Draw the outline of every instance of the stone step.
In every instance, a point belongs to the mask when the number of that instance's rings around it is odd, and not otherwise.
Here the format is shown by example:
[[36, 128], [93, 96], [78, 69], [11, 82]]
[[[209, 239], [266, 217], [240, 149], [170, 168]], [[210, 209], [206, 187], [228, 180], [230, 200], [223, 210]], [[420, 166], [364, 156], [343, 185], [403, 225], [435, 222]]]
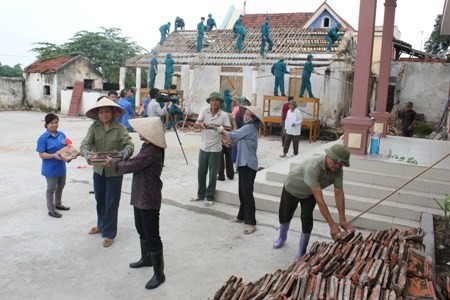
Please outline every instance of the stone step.
[[[408, 203], [404, 203], [387, 199], [369, 211], [374, 214], [379, 214], [391, 217], [396, 217], [400, 216], [404, 219], [419, 221], [422, 213], [423, 212], [440, 215], [444, 213], [436, 207], [438, 206], [435, 203], [436, 208], [434, 208], [412, 205]], [[352, 194], [347, 192], [347, 185], [344, 183], [346, 207], [356, 211], [363, 211], [379, 201], [382, 197], [377, 198], [369, 196]], [[272, 182], [266, 181], [262, 182], [260, 180], [255, 181], [254, 190], [259, 193], [264, 194], [280, 198], [283, 184], [278, 182]], [[324, 198], [328, 206], [335, 206], [335, 201], [333, 187], [323, 190]], [[368, 193], [373, 190], [367, 189]]]
[[[352, 194], [380, 199], [387, 195], [403, 184], [407, 181], [406, 177], [401, 177], [393, 175], [385, 175], [361, 171], [359, 170], [354, 172], [347, 168], [344, 172], [344, 191], [348, 194]], [[450, 189], [447, 181], [423, 179], [418, 178], [400, 190], [389, 198], [392, 201], [400, 202], [413, 205], [417, 205], [432, 208], [438, 208], [432, 198], [442, 198], [442, 196], [448, 194]], [[276, 171], [267, 170], [266, 177], [267, 181], [283, 183], [288, 175]]]
[[[420, 222], [416, 221], [395, 217], [391, 217], [370, 213], [366, 213], [360, 217], [351, 224], [357, 227], [373, 230], [381, 230], [394, 227], [401, 229], [408, 229], [420, 226]], [[254, 192], [255, 201], [257, 210], [261, 210], [276, 213], [278, 213], [279, 203], [279, 197], [271, 195]], [[216, 200], [220, 202], [238, 206], [239, 202], [238, 196], [228, 188], [224, 189], [219, 188], [216, 192]], [[361, 212], [347, 208], [346, 209], [346, 216], [349, 221], [358, 215]], [[338, 212], [335, 206], [329, 206], [329, 210], [334, 220], [338, 220]], [[316, 220], [325, 221], [316, 205], [314, 213], [314, 219]], [[296, 218], [300, 216], [300, 209], [297, 209], [295, 213]]]

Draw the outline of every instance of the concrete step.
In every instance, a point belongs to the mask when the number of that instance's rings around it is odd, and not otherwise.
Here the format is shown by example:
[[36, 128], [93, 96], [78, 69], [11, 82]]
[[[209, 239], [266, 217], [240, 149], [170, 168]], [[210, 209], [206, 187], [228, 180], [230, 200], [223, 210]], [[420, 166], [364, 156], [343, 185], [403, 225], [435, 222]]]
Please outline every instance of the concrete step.
[[[381, 230], [394, 227], [401, 229], [408, 229], [419, 226], [420, 222], [396, 217], [389, 217], [372, 213], [366, 213], [352, 223], [356, 227], [358, 227], [373, 230]], [[261, 210], [276, 213], [278, 213], [279, 203], [279, 197], [271, 195], [254, 192], [255, 201], [257, 210]], [[238, 206], [239, 202], [238, 195], [229, 189], [222, 189], [218, 188], [216, 192], [216, 200], [220, 202]], [[348, 220], [350, 220], [357, 216], [360, 212], [346, 207], [346, 216]], [[329, 210], [334, 220], [338, 220], [338, 212], [335, 206], [329, 206]], [[325, 221], [316, 205], [314, 213], [314, 219], [316, 220]], [[300, 216], [300, 209], [297, 209], [295, 214], [296, 218]]]
[[[347, 194], [352, 194], [380, 199], [386, 196], [406, 182], [409, 178], [403, 176], [358, 170], [352, 170], [349, 168], [344, 171], [344, 189]], [[442, 198], [442, 196], [448, 194], [450, 190], [448, 182], [440, 180], [434, 180], [418, 178], [404, 187], [389, 198], [389, 200], [408, 204], [432, 208], [438, 208], [432, 198]], [[277, 171], [267, 170], [266, 177], [267, 181], [283, 183], [288, 175]], [[450, 173], [447, 177], [450, 178]]]
[[[391, 217], [397, 217], [401, 216], [401, 218], [409, 220], [420, 221], [421, 214], [424, 212], [441, 215], [443, 212], [437, 208], [435, 203], [436, 208], [425, 207], [416, 205], [412, 205], [408, 203], [404, 203], [387, 199], [369, 211], [374, 214], [379, 214]], [[380, 200], [382, 196], [376, 198], [372, 196], [360, 195], [352, 194], [347, 191], [347, 185], [345, 182], [344, 184], [346, 207], [356, 211], [364, 211]], [[282, 190], [283, 184], [278, 182], [274, 182], [257, 180], [255, 181], [254, 190], [259, 193], [276, 197], [280, 197]], [[331, 186], [323, 191], [324, 198], [328, 206], [335, 206], [334, 190]], [[372, 189], [366, 189], [367, 192], [371, 193]]]

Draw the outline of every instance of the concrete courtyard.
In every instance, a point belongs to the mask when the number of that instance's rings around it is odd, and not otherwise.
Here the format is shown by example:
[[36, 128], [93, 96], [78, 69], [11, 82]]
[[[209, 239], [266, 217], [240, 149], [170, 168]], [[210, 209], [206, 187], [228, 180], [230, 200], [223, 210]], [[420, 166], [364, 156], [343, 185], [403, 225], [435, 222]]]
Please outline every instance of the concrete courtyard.
[[[67, 180], [63, 195], [63, 204], [72, 208], [68, 211], [64, 211], [61, 219], [50, 218], [47, 214], [45, 197], [46, 179], [40, 174], [41, 160], [35, 150], [37, 138], [44, 130], [44, 112], [0, 112], [0, 125], [3, 129], [0, 141], [0, 189], [2, 197], [0, 201], [0, 295], [4, 299], [209, 299], [231, 274], [243, 277], [244, 282], [255, 281], [265, 274], [290, 265], [297, 251], [300, 228], [299, 219], [294, 221], [285, 246], [277, 251], [271, 247], [278, 234], [278, 215], [257, 210], [258, 229], [253, 235], [243, 235], [243, 225], [230, 222], [237, 212], [237, 207], [219, 203], [207, 208], [203, 203], [193, 203], [188, 200], [197, 194], [197, 158], [200, 141], [200, 133], [177, 131], [188, 160], [187, 166], [174, 130], [166, 132], [168, 146], [162, 178], [164, 183], [161, 213], [161, 232], [164, 248], [166, 282], [154, 290], [147, 290], [143, 287], [153, 274], [153, 268], [130, 269], [127, 264], [138, 259], [140, 254], [139, 241], [134, 225], [132, 206], [129, 205], [132, 175], [125, 175], [119, 214], [118, 234], [111, 248], [102, 248], [102, 237], [89, 235], [87, 230], [96, 224], [95, 199], [89, 192], [92, 188], [92, 170], [81, 156], [68, 164]], [[282, 149], [279, 136], [260, 137], [258, 153], [261, 167], [267, 168], [283, 160], [279, 155]], [[59, 130], [64, 132], [78, 148], [92, 120], [84, 117], [74, 118], [61, 115]], [[311, 243], [315, 240], [329, 240], [328, 225], [316, 221]], [[300, 146], [300, 154], [318, 146], [322, 142], [310, 143], [302, 139]], [[136, 133], [131, 133], [135, 144], [135, 154], [140, 150], [141, 144]]]

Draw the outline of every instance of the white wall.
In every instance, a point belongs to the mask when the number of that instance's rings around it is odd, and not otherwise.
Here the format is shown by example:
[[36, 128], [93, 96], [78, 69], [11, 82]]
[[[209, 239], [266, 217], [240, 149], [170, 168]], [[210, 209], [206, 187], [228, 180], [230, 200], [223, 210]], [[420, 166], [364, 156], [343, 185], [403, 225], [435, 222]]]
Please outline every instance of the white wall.
[[23, 105], [24, 92], [23, 88], [24, 78], [21, 77], [17, 78], [4, 77], [0, 77], [0, 109], [14, 109], [19, 107]]
[[[96, 103], [98, 98], [101, 96], [107, 96], [107, 92], [91, 91], [84, 91], [83, 94], [81, 103], [80, 108], [79, 115], [85, 115], [86, 111], [90, 109]], [[61, 93], [61, 114], [67, 114], [69, 110], [73, 90], [62, 90]]]
[[437, 62], [410, 62], [394, 61], [391, 65], [391, 76], [397, 76], [396, 95], [402, 109], [404, 102], [411, 101], [414, 103], [414, 110], [418, 113], [424, 114], [425, 122], [439, 123], [442, 114], [447, 103], [450, 79], [450, 65]]

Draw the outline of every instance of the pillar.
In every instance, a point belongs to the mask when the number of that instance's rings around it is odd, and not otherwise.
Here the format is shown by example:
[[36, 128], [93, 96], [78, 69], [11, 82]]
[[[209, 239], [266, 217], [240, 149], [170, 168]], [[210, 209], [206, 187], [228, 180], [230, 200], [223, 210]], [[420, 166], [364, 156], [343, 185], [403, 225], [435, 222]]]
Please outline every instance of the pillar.
[[140, 107], [142, 103], [141, 102], [140, 92], [141, 84], [141, 68], [136, 68], [136, 84], [135, 86], [136, 90], [135, 99], [136, 107]]
[[344, 143], [352, 154], [357, 154], [362, 155], [366, 154], [367, 150], [369, 131], [372, 124], [371, 118], [367, 117], [367, 112], [369, 100], [369, 93], [373, 46], [373, 41], [377, 0], [361, 0], [360, 5], [358, 31], [358, 44], [355, 67], [352, 98], [351, 115], [342, 121], [344, 129]]
[[375, 132], [379, 132], [381, 136], [386, 136], [389, 116], [390, 116], [388, 112], [386, 112], [388, 92], [393, 46], [393, 38], [396, 4], [397, 0], [385, 0], [385, 5], [383, 28], [381, 53], [380, 62], [380, 69], [379, 73], [376, 97], [375, 111], [369, 115], [375, 119], [373, 131]]
[[251, 97], [252, 105], [257, 106], [257, 80], [258, 70], [252, 70], [252, 93]]
[[119, 89], [120, 91], [124, 89], [125, 87], [126, 70], [126, 67], [120, 67], [119, 82]]

